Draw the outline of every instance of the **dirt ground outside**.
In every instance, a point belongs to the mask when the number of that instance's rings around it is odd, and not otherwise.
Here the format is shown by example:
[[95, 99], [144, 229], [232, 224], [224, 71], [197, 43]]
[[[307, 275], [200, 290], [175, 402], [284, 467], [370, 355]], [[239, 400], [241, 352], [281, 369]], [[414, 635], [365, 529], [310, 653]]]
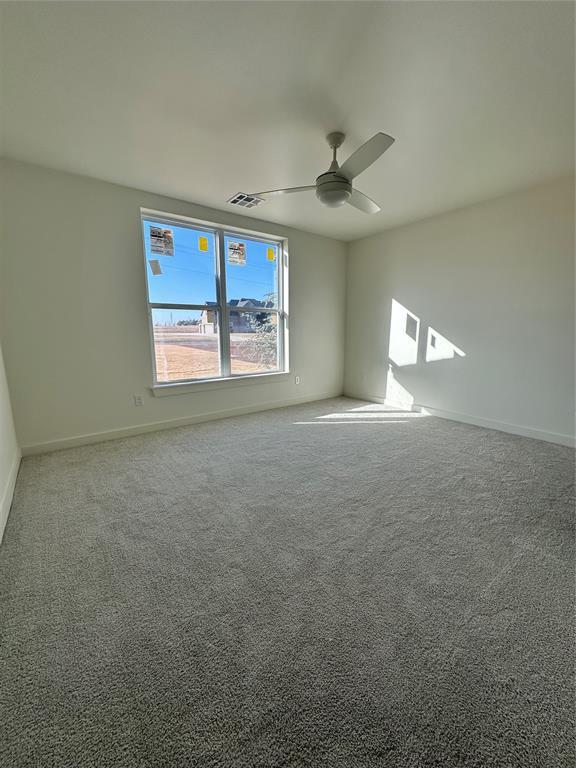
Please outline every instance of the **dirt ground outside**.
[[[186, 379], [216, 377], [220, 375], [218, 341], [218, 334], [198, 334], [193, 326], [155, 326], [154, 332], [157, 381], [162, 382], [171, 382]], [[277, 368], [259, 360], [253, 344], [247, 344], [253, 334], [231, 334], [230, 340], [232, 372], [236, 374], [266, 372]]]

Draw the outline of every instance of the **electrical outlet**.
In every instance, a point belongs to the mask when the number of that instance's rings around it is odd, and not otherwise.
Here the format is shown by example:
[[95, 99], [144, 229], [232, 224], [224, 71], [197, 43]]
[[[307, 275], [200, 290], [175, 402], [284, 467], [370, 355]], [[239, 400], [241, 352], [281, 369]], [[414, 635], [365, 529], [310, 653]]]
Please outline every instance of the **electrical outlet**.
[[136, 395], [133, 395], [134, 406], [139, 407], [139, 406], [143, 406], [143, 396], [139, 394], [134, 394]]
[[300, 376], [295, 376], [295, 384], [298, 385], [300, 384]]

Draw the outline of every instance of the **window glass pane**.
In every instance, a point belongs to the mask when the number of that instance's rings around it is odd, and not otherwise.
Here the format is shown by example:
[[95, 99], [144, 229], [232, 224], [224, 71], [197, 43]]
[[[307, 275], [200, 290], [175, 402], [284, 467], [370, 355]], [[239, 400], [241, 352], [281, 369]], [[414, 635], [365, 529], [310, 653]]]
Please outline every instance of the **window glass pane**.
[[252, 312], [230, 311], [230, 340], [231, 374], [244, 374], [278, 370], [278, 314], [268, 312]]
[[205, 304], [216, 300], [216, 282], [215, 237], [213, 233], [174, 225], [144, 220], [144, 234], [149, 295], [150, 303]]
[[279, 245], [272, 243], [245, 239], [231, 235], [225, 235], [225, 245], [227, 302], [232, 306], [247, 306], [278, 307], [278, 279]]
[[189, 379], [216, 377], [220, 375], [219, 348], [219, 321], [217, 309], [208, 308], [203, 311], [185, 310], [153, 309], [152, 314], [157, 378], [158, 382], [166, 382]]

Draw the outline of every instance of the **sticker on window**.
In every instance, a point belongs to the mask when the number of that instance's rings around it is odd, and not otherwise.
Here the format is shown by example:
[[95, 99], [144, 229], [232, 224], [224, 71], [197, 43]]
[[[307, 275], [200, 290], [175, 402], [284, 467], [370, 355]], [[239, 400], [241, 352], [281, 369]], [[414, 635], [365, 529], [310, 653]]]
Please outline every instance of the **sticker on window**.
[[173, 233], [171, 229], [163, 229], [159, 227], [150, 227], [150, 235], [151, 251], [152, 253], [164, 256], [174, 256], [174, 246]]
[[155, 259], [150, 259], [149, 262], [150, 268], [154, 276], [162, 275], [162, 271], [159, 260]]
[[267, 259], [272, 262], [276, 260], [276, 249], [274, 248], [268, 248], [267, 251]]
[[208, 238], [204, 236], [200, 236], [199, 239], [199, 250], [205, 252], [209, 250], [209, 247]]
[[245, 243], [228, 241], [228, 263], [236, 265], [246, 265], [246, 247]]

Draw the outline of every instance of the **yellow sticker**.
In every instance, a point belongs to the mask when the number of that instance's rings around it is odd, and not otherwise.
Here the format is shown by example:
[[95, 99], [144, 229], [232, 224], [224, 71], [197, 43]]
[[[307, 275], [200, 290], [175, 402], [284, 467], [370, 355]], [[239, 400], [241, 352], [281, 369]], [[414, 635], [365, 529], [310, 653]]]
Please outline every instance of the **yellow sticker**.
[[270, 261], [275, 261], [276, 257], [275, 249], [273, 248], [268, 248], [267, 251], [267, 259]]
[[200, 235], [199, 240], [199, 250], [202, 251], [208, 251], [209, 247], [208, 238]]

